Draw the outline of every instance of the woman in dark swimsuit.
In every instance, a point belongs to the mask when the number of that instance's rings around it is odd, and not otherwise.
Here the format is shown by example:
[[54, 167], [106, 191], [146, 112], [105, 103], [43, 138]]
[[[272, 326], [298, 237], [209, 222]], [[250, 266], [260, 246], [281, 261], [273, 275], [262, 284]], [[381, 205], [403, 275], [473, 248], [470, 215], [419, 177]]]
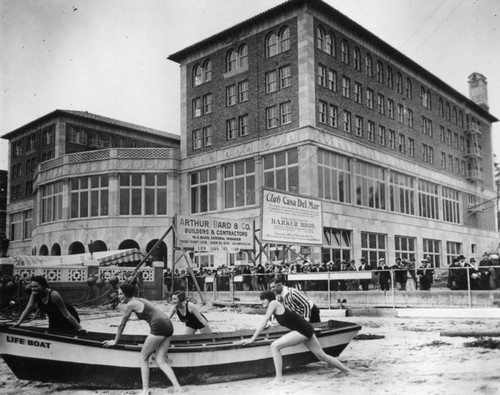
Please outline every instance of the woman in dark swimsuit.
[[263, 307], [268, 309], [262, 322], [256, 330], [251, 339], [243, 341], [242, 344], [244, 345], [253, 343], [265, 327], [273, 314], [279, 324], [290, 329], [291, 331], [271, 343], [271, 351], [273, 358], [275, 367], [276, 375], [274, 382], [278, 383], [283, 381], [282, 374], [282, 358], [280, 350], [284, 348], [294, 346], [302, 343], [319, 359], [339, 369], [348, 375], [352, 372], [337, 359], [325, 353], [322, 348], [315, 334], [312, 325], [304, 319], [295, 313], [287, 309], [280, 303], [275, 300], [275, 294], [271, 291], [263, 291], [260, 295]]
[[186, 323], [186, 334], [194, 334], [198, 330], [202, 333], [212, 333], [212, 330], [207, 320], [204, 315], [200, 313], [196, 305], [190, 304], [186, 299], [186, 293], [183, 291], [176, 291], [172, 296], [172, 307], [167, 316], [171, 319], [176, 313], [180, 321]]
[[72, 306], [64, 302], [60, 294], [56, 291], [48, 288], [47, 280], [42, 276], [33, 276], [30, 283], [31, 294], [27, 305], [16, 324], [13, 326], [19, 326], [33, 309], [37, 305], [40, 311], [46, 314], [49, 320], [49, 329], [56, 331], [84, 331], [80, 324], [80, 320], [76, 311]]
[[128, 320], [134, 311], [138, 319], [147, 321], [150, 327], [150, 332], [145, 341], [141, 351], [141, 373], [143, 388], [141, 395], [149, 395], [149, 358], [156, 351], [155, 359], [158, 366], [170, 380], [176, 391], [181, 389], [174, 372], [167, 361], [167, 353], [171, 338], [173, 334], [173, 326], [169, 318], [146, 299], [134, 297], [136, 286], [129, 284], [122, 284], [119, 288], [118, 295], [120, 302], [126, 304], [125, 308], [124, 315], [119, 326], [114, 340], [103, 341], [105, 347], [113, 346], [117, 344]]

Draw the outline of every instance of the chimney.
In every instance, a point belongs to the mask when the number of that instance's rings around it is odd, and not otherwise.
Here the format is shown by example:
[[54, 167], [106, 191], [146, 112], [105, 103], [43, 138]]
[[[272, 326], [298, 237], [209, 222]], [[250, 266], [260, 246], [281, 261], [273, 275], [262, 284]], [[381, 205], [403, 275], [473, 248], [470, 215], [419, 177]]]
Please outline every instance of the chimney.
[[479, 105], [489, 111], [488, 101], [487, 88], [487, 84], [486, 77], [479, 73], [475, 72], [468, 77], [469, 91], [469, 96], [472, 101]]

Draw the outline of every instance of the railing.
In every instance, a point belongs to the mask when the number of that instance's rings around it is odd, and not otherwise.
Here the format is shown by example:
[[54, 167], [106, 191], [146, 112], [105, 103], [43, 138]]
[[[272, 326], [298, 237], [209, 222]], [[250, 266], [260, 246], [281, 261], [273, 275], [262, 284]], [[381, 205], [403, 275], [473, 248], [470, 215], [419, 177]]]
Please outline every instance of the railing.
[[[314, 272], [300, 273], [274, 273], [243, 275], [239, 274], [211, 275], [195, 276], [201, 291], [213, 293], [215, 301], [219, 293], [230, 294], [233, 300], [238, 295], [234, 292], [260, 292], [269, 288], [268, 282], [277, 276], [283, 278], [286, 284], [305, 292], [314, 292], [314, 295], [320, 295], [326, 306], [335, 306], [338, 300], [355, 297], [372, 299], [367, 305], [382, 307], [395, 307], [403, 303], [407, 306], [420, 303], [418, 299], [436, 296], [434, 307], [450, 298], [461, 299], [460, 306], [473, 307], [473, 296], [481, 291], [495, 291], [500, 285], [500, 266], [482, 266], [477, 268], [465, 267], [427, 268], [424, 273], [423, 268], [361, 271]], [[196, 288], [189, 274], [178, 276], [164, 275], [166, 293], [180, 289], [196, 292]]]

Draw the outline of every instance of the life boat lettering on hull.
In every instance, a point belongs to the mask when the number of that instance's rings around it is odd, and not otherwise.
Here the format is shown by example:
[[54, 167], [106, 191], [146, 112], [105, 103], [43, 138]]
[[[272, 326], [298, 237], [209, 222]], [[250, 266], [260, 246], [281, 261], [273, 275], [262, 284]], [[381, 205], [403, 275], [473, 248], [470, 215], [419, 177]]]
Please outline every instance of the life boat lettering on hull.
[[49, 342], [45, 342], [37, 340], [21, 338], [21, 337], [12, 336], [6, 335], [6, 339], [8, 343], [13, 343], [17, 344], [30, 346], [50, 349], [51, 343]]

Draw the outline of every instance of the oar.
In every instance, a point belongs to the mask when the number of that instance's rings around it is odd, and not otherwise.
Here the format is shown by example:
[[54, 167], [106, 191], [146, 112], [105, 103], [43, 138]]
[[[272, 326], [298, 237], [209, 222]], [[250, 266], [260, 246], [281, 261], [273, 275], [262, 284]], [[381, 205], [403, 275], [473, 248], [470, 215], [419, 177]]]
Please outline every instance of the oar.
[[440, 332], [440, 336], [455, 337], [500, 337], [500, 330], [484, 330], [466, 331], [452, 330], [450, 331], [444, 331]]

